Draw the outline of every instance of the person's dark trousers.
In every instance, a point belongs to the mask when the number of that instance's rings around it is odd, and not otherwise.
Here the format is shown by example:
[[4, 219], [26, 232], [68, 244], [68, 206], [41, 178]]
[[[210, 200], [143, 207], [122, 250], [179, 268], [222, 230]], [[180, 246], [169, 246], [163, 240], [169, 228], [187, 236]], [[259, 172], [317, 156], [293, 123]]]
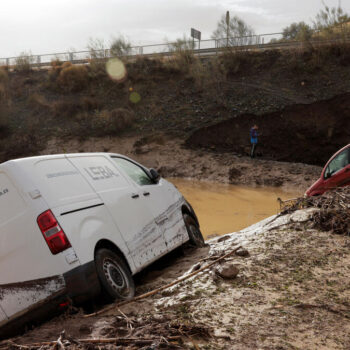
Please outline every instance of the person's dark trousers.
[[255, 156], [256, 149], [257, 147], [257, 143], [252, 143], [251, 151], [250, 156], [252, 158], [256, 157]]

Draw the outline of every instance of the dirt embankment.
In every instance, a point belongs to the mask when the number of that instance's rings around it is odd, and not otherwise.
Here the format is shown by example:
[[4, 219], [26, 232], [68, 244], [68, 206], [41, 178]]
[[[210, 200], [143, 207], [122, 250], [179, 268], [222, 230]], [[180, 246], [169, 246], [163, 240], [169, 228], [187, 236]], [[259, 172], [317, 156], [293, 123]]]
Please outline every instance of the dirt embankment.
[[124, 154], [138, 161], [148, 167], [152, 167], [160, 171], [163, 177], [175, 177], [188, 178], [223, 183], [252, 186], [270, 186], [283, 187], [287, 190], [297, 190], [302, 194], [320, 175], [321, 171], [320, 167], [297, 163], [279, 162], [261, 159], [251, 159], [247, 157], [241, 157], [227, 153], [219, 153], [208, 150], [196, 150], [186, 148], [183, 144], [183, 140], [158, 133], [150, 137], [118, 137], [92, 138], [80, 141], [76, 139], [51, 139], [45, 149], [40, 152], [44, 154], [82, 152], [110, 152]]
[[17, 349], [24, 345], [23, 349], [48, 349], [51, 345], [41, 343], [47, 341], [56, 341], [64, 330], [61, 340], [67, 349], [118, 349], [117, 345], [129, 350], [154, 348], [179, 349], [250, 349], [272, 349], [276, 350], [303, 349], [327, 350], [332, 349], [349, 349], [350, 339], [350, 276], [350, 239], [348, 235], [350, 227], [349, 217], [344, 215], [345, 230], [337, 234], [321, 231], [326, 227], [316, 219], [329, 210], [336, 210], [344, 214], [349, 213], [349, 190], [345, 189], [336, 196], [329, 195], [315, 199], [316, 208], [309, 208], [269, 218], [242, 231], [216, 238], [208, 242], [208, 246], [194, 251], [186, 251], [184, 256], [179, 252], [166, 257], [139, 275], [137, 294], [142, 294], [174, 281], [178, 278], [199, 269], [240, 246], [244, 248], [195, 276], [152, 296], [123, 306], [111, 308], [107, 312], [85, 319], [82, 312], [72, 316], [64, 315], [7, 342], [0, 343], [0, 349]]
[[188, 138], [186, 145], [193, 148], [210, 148], [219, 151], [227, 151], [242, 154], [249, 154], [249, 130], [252, 125], [258, 124], [260, 129], [258, 152], [266, 158], [279, 161], [298, 162], [319, 165], [324, 165], [331, 155], [337, 150], [350, 142], [350, 92], [327, 100], [320, 101], [309, 104], [300, 104], [286, 107], [282, 110], [257, 116], [252, 114], [243, 114], [216, 124], [202, 128], [196, 131]]
[[[339, 131], [348, 129], [346, 99], [350, 90], [350, 45], [341, 44], [328, 46], [306, 48], [302, 50], [275, 50], [256, 52], [227, 51], [221, 55], [203, 60], [190, 56], [188, 60], [179, 54], [170, 60], [139, 58], [135, 61], [126, 63], [127, 75], [123, 81], [118, 82], [111, 80], [100, 61], [84, 66], [72, 66], [68, 63], [53, 62], [52, 68], [35, 71], [19, 69], [15, 72], [0, 71], [0, 161], [19, 157], [35, 155], [44, 148], [49, 138], [69, 136], [74, 139], [86, 139], [90, 137], [119, 137], [126, 134], [138, 137], [152, 135], [156, 131], [185, 139], [198, 129], [222, 123], [228, 128], [219, 141], [221, 148], [243, 152], [248, 139], [247, 135], [251, 122], [256, 116], [263, 132], [262, 140], [266, 147], [266, 155], [280, 160], [319, 163], [323, 161], [317, 153], [322, 145], [326, 159], [338, 144], [337, 137]], [[218, 142], [209, 137], [208, 142], [202, 136], [196, 143], [215, 146]], [[300, 144], [290, 155], [289, 141]], [[239, 127], [229, 120], [235, 116]], [[320, 102], [337, 96], [334, 100]], [[281, 111], [287, 106], [285, 110], [281, 119]], [[308, 107], [302, 104], [314, 104]], [[299, 153], [292, 159], [294, 153]]]

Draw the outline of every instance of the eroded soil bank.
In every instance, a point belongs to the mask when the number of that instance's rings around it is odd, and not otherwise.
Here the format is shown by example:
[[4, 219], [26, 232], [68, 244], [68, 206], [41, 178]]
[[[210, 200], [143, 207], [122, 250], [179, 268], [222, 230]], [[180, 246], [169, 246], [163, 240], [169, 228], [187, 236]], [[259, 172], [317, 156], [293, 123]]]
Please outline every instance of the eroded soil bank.
[[288, 106], [278, 111], [261, 115], [247, 114], [242, 114], [229, 119], [197, 130], [187, 140], [186, 145], [193, 148], [210, 148], [219, 151], [235, 152], [239, 154], [249, 154], [249, 130], [252, 125], [258, 124], [260, 133], [258, 151], [266, 158], [279, 161], [300, 162], [309, 164], [322, 165], [339, 149], [349, 143], [350, 139], [350, 93], [346, 93], [327, 100], [319, 101], [309, 104], [299, 104]]

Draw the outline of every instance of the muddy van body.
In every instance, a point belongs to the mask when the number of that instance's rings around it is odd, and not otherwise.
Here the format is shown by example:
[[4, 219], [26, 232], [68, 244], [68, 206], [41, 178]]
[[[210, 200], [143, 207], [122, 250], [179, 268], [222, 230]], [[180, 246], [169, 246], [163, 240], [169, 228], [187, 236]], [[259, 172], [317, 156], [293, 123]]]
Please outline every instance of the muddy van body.
[[0, 336], [5, 336], [2, 331], [19, 320], [26, 318], [47, 305], [53, 306], [69, 299], [77, 303], [84, 301], [103, 291], [111, 298], [131, 298], [134, 292], [132, 276], [157, 259], [189, 240], [200, 243], [203, 239], [200, 233], [198, 221], [191, 207], [173, 185], [158, 176], [156, 171], [148, 169], [126, 157], [117, 154], [101, 153], [82, 153], [34, 157], [13, 160], [0, 164]]

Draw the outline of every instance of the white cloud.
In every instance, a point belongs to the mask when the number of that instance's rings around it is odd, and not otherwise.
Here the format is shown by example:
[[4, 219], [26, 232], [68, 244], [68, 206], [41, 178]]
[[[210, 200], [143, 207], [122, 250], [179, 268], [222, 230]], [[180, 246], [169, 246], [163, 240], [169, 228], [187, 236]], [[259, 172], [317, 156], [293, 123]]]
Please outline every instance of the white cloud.
[[[13, 0], [2, 3], [0, 17], [0, 58], [18, 54], [24, 50], [30, 50], [34, 53], [60, 52], [72, 47], [78, 50], [85, 50], [89, 37], [99, 37], [104, 39], [107, 44], [111, 37], [123, 34], [136, 44], [161, 43], [166, 37], [170, 40], [189, 33], [191, 26], [202, 31], [202, 38], [209, 38], [222, 14], [229, 10], [232, 16], [237, 15], [241, 17], [260, 33], [281, 31], [283, 27], [294, 21], [302, 20], [310, 22], [322, 5], [320, 0], [296, 0], [292, 1], [280, 0], [147, 0], [47, 0]], [[344, 9], [350, 13], [350, 0], [342, 4]], [[326, 0], [327, 5], [334, 6], [338, 4], [338, 0]]]

